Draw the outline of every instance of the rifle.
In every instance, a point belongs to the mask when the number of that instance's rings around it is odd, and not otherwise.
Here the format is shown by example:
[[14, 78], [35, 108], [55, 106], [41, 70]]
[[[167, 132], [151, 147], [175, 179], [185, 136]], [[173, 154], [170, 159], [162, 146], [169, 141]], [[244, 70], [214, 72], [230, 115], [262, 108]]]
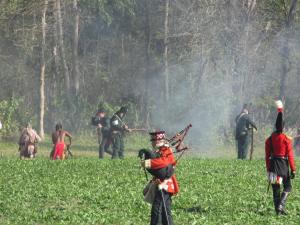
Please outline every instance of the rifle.
[[131, 128], [133, 129], [129, 129], [134, 132], [135, 131], [143, 131], [147, 132], [148, 130], [149, 129], [141, 128]]
[[250, 156], [250, 160], [252, 160], [253, 153], [254, 149], [254, 140], [253, 142], [254, 135], [254, 131], [252, 126], [251, 131], [251, 141]]
[[69, 155], [72, 159], [73, 157], [73, 155], [70, 149], [70, 145], [71, 147], [70, 143], [69, 145], [65, 145], [67, 146], [66, 149], [68, 154], [67, 158], [69, 158]]

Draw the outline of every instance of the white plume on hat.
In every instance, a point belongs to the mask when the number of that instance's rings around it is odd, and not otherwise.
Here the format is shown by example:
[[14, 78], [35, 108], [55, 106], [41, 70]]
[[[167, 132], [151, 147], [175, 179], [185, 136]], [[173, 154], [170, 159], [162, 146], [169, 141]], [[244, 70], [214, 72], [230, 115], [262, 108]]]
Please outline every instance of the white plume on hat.
[[275, 101], [276, 106], [278, 111], [282, 111], [283, 109], [283, 104], [281, 100], [276, 100], [278, 101]]

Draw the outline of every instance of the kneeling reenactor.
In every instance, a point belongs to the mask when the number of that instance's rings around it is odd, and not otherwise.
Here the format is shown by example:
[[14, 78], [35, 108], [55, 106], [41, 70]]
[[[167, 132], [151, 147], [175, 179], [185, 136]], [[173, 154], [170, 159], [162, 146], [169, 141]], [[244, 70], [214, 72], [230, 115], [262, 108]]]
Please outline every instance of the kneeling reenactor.
[[36, 144], [41, 141], [41, 138], [37, 133], [32, 127], [30, 123], [28, 123], [26, 127], [22, 130], [21, 136], [20, 136], [18, 144], [19, 144], [20, 158], [20, 159], [31, 158], [31, 159], [36, 157], [37, 152], [37, 146]]

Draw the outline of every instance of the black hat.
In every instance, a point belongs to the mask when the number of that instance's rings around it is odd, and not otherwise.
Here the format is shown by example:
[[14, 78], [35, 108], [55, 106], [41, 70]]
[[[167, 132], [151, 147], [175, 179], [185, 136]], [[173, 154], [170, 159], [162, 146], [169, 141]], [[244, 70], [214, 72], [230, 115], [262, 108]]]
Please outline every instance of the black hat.
[[282, 132], [282, 131], [284, 127], [283, 114], [282, 112], [278, 112], [278, 115], [277, 116], [275, 125], [276, 131], [281, 132]]
[[98, 113], [104, 113], [105, 111], [105, 109], [103, 108], [99, 108], [97, 112]]
[[128, 110], [128, 108], [124, 106], [123, 106], [119, 109], [118, 113], [122, 113], [126, 114]]
[[165, 138], [165, 131], [157, 131], [149, 133], [151, 137], [151, 141], [158, 140], [166, 139]]

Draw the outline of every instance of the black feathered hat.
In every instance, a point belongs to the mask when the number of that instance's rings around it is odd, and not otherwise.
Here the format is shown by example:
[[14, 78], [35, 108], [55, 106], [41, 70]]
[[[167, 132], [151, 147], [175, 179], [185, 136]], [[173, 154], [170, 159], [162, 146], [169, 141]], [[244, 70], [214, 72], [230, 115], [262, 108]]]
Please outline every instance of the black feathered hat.
[[97, 112], [98, 113], [104, 113], [105, 111], [105, 109], [103, 108], [99, 108]]
[[277, 132], [282, 132], [284, 127], [283, 112], [283, 105], [281, 101], [279, 99], [277, 102], [276, 100], [276, 104], [278, 113], [276, 120], [275, 127]]
[[165, 131], [157, 131], [153, 132], [149, 133], [149, 134], [151, 138], [150, 140], [152, 141], [161, 140], [165, 139]]
[[118, 113], [122, 113], [126, 114], [128, 110], [129, 109], [125, 106], [123, 106], [119, 109]]

